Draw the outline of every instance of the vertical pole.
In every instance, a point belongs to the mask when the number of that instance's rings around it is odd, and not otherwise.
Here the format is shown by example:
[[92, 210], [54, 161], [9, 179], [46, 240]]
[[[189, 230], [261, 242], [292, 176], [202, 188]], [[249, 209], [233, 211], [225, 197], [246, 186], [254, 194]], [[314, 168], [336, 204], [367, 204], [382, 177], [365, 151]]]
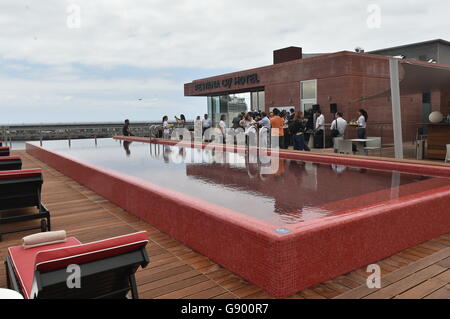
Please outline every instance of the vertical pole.
[[395, 158], [400, 159], [404, 159], [403, 148], [402, 123], [401, 108], [400, 91], [399, 68], [399, 60], [395, 58], [390, 58], [390, 68], [391, 90], [391, 99], [392, 107], [393, 127], [394, 138], [395, 154]]

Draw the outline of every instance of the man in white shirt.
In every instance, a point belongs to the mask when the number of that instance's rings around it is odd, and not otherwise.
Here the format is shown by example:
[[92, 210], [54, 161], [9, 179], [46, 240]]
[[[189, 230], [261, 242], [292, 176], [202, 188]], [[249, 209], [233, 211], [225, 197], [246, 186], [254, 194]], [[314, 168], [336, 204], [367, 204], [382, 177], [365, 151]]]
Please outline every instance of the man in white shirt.
[[205, 142], [209, 141], [209, 133], [208, 136], [205, 136], [205, 132], [211, 128], [212, 124], [211, 120], [209, 118], [208, 114], [205, 114], [204, 117], [203, 121], [202, 119], [203, 134]]
[[324, 148], [324, 142], [325, 122], [325, 118], [321, 111], [319, 109], [316, 113], [316, 121], [314, 139], [314, 148]]
[[317, 117], [316, 124], [316, 130], [320, 130], [324, 131], [325, 129], [325, 118], [321, 111], [319, 109], [316, 113]]
[[348, 124], [346, 120], [344, 119], [343, 118], [343, 114], [340, 112], [336, 114], [336, 118], [333, 122], [331, 126], [331, 130], [337, 129], [339, 131], [339, 135], [335, 137], [342, 137], [345, 135], [345, 131]]

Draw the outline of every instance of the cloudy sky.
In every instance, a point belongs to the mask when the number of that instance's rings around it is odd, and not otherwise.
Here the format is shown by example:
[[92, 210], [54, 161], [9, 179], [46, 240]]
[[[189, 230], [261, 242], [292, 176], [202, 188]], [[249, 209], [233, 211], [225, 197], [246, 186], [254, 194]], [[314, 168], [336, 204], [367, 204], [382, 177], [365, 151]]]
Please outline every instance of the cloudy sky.
[[[133, 120], [158, 120], [164, 115], [186, 114], [189, 119], [206, 111], [206, 99], [183, 97], [183, 84], [194, 79], [271, 64], [273, 50], [291, 45], [302, 46], [307, 53], [353, 50], [357, 46], [370, 50], [438, 38], [450, 40], [450, 2], [443, 0], [430, 0], [425, 3], [418, 0], [381, 1], [351, 0], [308, 1], [298, 0], [268, 1], [250, 0], [42, 0], [0, 0], [0, 124], [23, 123], [103, 121], [120, 121], [127, 117]], [[377, 15], [379, 9], [381, 20], [374, 19]]]

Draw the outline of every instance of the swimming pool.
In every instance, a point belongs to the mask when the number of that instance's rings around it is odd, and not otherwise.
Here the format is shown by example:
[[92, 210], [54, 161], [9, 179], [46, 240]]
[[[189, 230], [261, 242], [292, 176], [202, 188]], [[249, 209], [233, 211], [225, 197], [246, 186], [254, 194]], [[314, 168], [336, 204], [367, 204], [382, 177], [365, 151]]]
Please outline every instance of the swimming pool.
[[217, 161], [216, 151], [197, 148], [174, 146], [172, 142], [144, 141], [138, 139], [134, 142], [108, 139], [96, 140], [51, 141], [44, 142], [42, 148], [36, 143], [27, 143], [28, 152], [144, 220], [236, 273], [260, 286], [276, 297], [284, 297], [303, 289], [389, 256], [397, 252], [450, 231], [450, 214], [444, 202], [450, 198], [450, 174], [447, 168], [431, 169], [418, 164], [414, 167], [397, 163], [390, 164], [351, 159], [335, 158], [297, 153], [280, 152], [276, 171], [268, 175], [261, 174], [261, 165], [246, 155], [229, 152], [225, 156], [227, 161]]

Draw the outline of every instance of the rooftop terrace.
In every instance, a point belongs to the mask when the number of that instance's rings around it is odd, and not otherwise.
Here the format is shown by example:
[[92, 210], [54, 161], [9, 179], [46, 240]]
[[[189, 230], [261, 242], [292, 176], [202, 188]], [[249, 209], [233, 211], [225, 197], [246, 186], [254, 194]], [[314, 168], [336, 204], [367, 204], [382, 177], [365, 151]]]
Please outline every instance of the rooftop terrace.
[[[139, 271], [137, 275], [140, 297], [144, 299], [159, 298], [165, 299], [180, 298], [200, 299], [209, 298], [271, 298], [267, 293], [211, 261], [206, 257], [193, 251], [157, 229], [133, 216], [100, 196], [22, 151], [14, 153], [22, 157], [24, 168], [43, 168], [44, 175], [43, 200], [52, 213], [52, 221], [54, 230], [65, 229], [70, 236], [75, 236], [83, 242], [93, 241], [143, 230], [148, 231], [150, 243], [147, 248], [151, 261], [147, 269]], [[366, 285], [367, 276], [366, 269], [362, 268], [291, 296], [298, 299], [359, 298], [450, 298], [450, 233], [378, 262], [382, 270], [382, 277], [383, 288], [379, 290], [369, 290]], [[0, 253], [3, 258], [8, 247], [20, 244], [20, 239], [30, 233], [25, 232], [5, 236], [0, 245]], [[0, 269], [0, 287], [6, 287], [5, 269], [2, 262]]]

